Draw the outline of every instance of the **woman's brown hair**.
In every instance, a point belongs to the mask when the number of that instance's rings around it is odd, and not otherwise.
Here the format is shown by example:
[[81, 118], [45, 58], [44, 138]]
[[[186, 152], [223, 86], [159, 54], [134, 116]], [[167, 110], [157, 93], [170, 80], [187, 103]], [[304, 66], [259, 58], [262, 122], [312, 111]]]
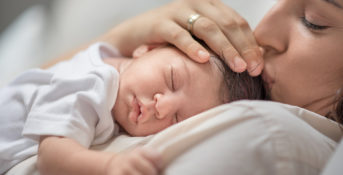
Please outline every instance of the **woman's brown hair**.
[[326, 117], [335, 121], [343, 125], [343, 95], [342, 88], [337, 91], [336, 97], [334, 101], [334, 106], [332, 110], [326, 115]]

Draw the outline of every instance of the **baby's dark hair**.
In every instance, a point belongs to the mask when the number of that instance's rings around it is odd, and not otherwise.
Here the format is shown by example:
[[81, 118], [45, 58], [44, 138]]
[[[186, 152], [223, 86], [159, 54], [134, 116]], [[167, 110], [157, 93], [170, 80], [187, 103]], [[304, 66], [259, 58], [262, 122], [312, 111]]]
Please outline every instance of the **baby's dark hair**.
[[247, 71], [240, 73], [233, 72], [230, 68], [227, 62], [222, 58], [217, 55], [213, 54], [213, 53], [209, 47], [201, 40], [193, 36], [195, 40], [196, 40], [209, 51], [212, 53], [211, 59], [215, 59], [214, 61], [217, 65], [223, 76], [223, 83], [224, 85], [221, 91], [223, 96], [224, 103], [227, 103], [239, 100], [247, 99], [254, 100], [267, 100], [266, 92], [264, 88], [263, 81], [261, 76], [251, 77]]
[[261, 76], [253, 77], [250, 76], [246, 71], [242, 73], [237, 73], [232, 71], [228, 65], [223, 59], [216, 56], [211, 56], [211, 59], [215, 59], [219, 60], [215, 62], [219, 68], [223, 76], [223, 84], [222, 91], [221, 89], [223, 95], [224, 103], [227, 103], [239, 100], [247, 99], [254, 100], [264, 100], [266, 99], [266, 95]]

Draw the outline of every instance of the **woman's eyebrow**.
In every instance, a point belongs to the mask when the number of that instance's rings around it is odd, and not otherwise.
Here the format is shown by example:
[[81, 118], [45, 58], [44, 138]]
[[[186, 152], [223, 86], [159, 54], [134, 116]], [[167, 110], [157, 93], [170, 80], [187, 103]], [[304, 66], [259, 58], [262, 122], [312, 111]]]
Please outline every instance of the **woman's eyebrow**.
[[341, 9], [343, 9], [343, 6], [339, 4], [339, 3], [334, 0], [324, 0], [324, 1], [333, 5]]

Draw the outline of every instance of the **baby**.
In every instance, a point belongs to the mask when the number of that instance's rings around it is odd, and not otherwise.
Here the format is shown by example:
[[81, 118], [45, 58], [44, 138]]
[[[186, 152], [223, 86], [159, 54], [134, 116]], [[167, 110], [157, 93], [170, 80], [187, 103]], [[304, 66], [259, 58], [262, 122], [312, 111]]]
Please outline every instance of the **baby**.
[[115, 49], [104, 43], [96, 43], [70, 60], [58, 64], [46, 70], [36, 69], [30, 70], [17, 77], [13, 82], [0, 90], [0, 174], [5, 172], [14, 165], [33, 155], [38, 154], [38, 168], [42, 174], [115, 174], [140, 172], [142, 174], [156, 174], [158, 170], [159, 154], [151, 150], [140, 148], [131, 151], [118, 154], [92, 151], [87, 148], [93, 145], [101, 144], [118, 134], [119, 128], [133, 136], [145, 136], [156, 133], [170, 126], [218, 105], [241, 99], [264, 99], [264, 92], [260, 77], [252, 78], [245, 73], [241, 74], [232, 73], [224, 62], [213, 56], [208, 63], [200, 64], [193, 61], [173, 46], [167, 45], [154, 48], [147, 46], [142, 46], [136, 49], [132, 58], [122, 58]]

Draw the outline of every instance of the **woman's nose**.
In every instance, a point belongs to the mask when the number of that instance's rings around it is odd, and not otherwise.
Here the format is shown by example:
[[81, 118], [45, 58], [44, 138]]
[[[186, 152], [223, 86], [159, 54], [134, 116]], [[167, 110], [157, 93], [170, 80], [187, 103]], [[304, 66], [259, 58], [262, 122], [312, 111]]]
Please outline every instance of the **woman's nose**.
[[158, 93], [154, 95], [155, 106], [156, 112], [156, 117], [159, 119], [164, 119], [164, 118], [172, 115], [176, 112], [177, 106], [179, 104], [175, 103], [176, 99], [173, 99], [173, 97], [163, 94]]
[[274, 6], [264, 17], [256, 28], [254, 34], [258, 43], [265, 48], [271, 49], [278, 53], [283, 52], [287, 49], [288, 45], [288, 39], [292, 24], [292, 20], [288, 14], [289, 12], [289, 5], [287, 1], [278, 1]]

